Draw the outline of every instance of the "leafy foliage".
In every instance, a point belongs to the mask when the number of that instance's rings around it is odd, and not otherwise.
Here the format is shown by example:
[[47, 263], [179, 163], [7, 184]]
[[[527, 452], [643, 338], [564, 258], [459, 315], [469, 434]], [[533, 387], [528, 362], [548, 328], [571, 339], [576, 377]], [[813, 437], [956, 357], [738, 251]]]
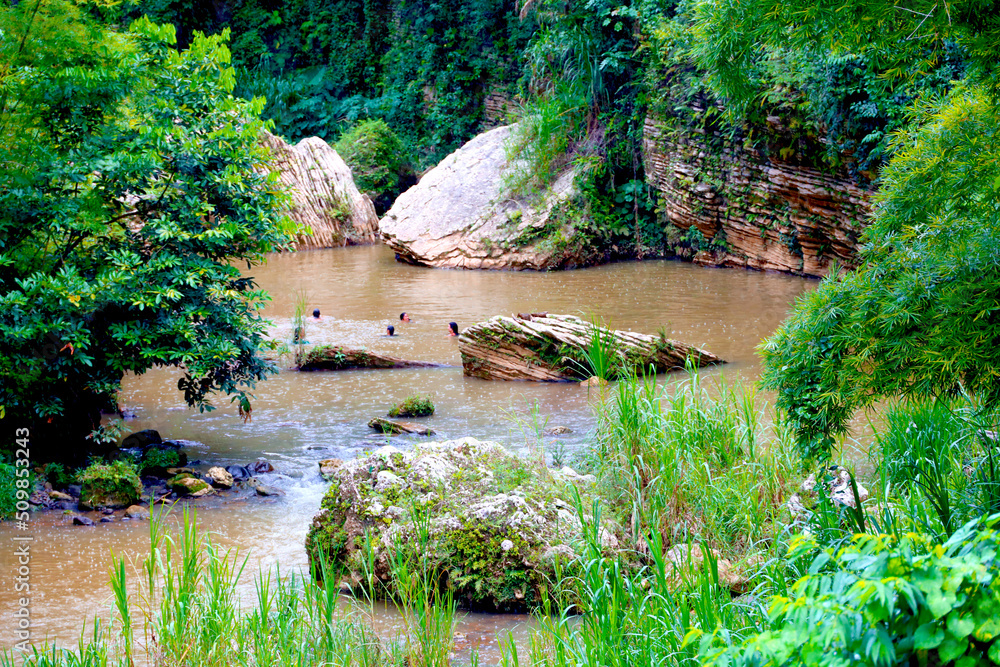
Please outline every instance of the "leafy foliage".
[[89, 432], [99, 429], [99, 409], [113, 406], [122, 375], [163, 365], [184, 368], [178, 385], [188, 403], [210, 410], [208, 395], [216, 390], [232, 395], [248, 408], [246, 389], [273, 371], [257, 354], [266, 327], [257, 310], [266, 298], [233, 262], [253, 264], [288, 242], [292, 224], [276, 212], [285, 199], [274, 176], [267, 173], [267, 156], [257, 144], [262, 100], [248, 102], [232, 98], [233, 78], [225, 36], [195, 37], [189, 50], [175, 51], [173, 29], [138, 20], [126, 35], [97, 27], [72, 4], [55, 0], [0, 7], [0, 28], [16, 38], [0, 41], [0, 265], [0, 332], [5, 342], [0, 358], [0, 400], [8, 419], [32, 424], [35, 441], [75, 448]]
[[996, 323], [1000, 277], [997, 261], [997, 211], [1000, 206], [1000, 109], [982, 90], [962, 88], [938, 108], [927, 108], [923, 126], [898, 136], [898, 156], [885, 168], [875, 216], [863, 236], [862, 268], [853, 273], [829, 279], [799, 301], [793, 314], [761, 350], [767, 365], [763, 378], [764, 386], [778, 391], [778, 405], [785, 410], [797, 431], [802, 454], [807, 458], [826, 457], [835, 435], [843, 433], [852, 414], [881, 397], [896, 395], [937, 396], [965, 391], [993, 404], [1000, 395], [1000, 342]]
[[110, 463], [95, 463], [89, 466], [79, 474], [78, 478], [82, 485], [81, 496], [81, 501], [95, 506], [111, 502], [122, 505], [129, 505], [139, 500], [143, 489], [135, 463], [120, 460]]
[[406, 155], [405, 149], [400, 139], [384, 121], [376, 119], [362, 121], [344, 133], [336, 143], [335, 148], [339, 154], [350, 167], [358, 188], [371, 196], [379, 214], [384, 213], [401, 192], [417, 181]]
[[942, 544], [916, 533], [897, 538], [885, 535], [857, 535], [851, 544], [839, 550], [819, 550], [813, 540], [804, 536], [793, 541], [788, 558], [808, 561], [808, 573], [794, 584], [789, 595], [774, 597], [769, 614], [769, 627], [740, 645], [720, 648], [713, 644], [725, 635], [690, 634], [689, 642], [701, 636], [703, 664], [770, 666], [800, 664], [832, 666], [860, 664], [881, 665], [938, 664], [970, 665], [1000, 664], [1000, 621], [1000, 588], [997, 584], [997, 555], [1000, 542], [996, 517], [969, 522]]
[[433, 415], [435, 410], [433, 403], [429, 398], [418, 395], [412, 395], [399, 404], [394, 406], [389, 412], [389, 416], [394, 417], [420, 417]]

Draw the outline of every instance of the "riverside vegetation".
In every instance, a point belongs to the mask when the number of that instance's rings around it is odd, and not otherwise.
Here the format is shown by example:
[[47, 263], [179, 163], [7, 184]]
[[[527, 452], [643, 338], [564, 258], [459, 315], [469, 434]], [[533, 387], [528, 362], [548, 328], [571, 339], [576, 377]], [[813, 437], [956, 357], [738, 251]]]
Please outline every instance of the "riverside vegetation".
[[[1000, 586], [996, 580], [1000, 513], [998, 449], [979, 406], [967, 400], [911, 401], [893, 406], [870, 454], [867, 501], [854, 482], [848, 501], [832, 502], [822, 470], [812, 493], [799, 492], [804, 507], [791, 515], [787, 500], [800, 484], [802, 468], [787, 428], [773, 421], [754, 390], [722, 384], [709, 388], [696, 376], [666, 395], [650, 378], [633, 377], [604, 390], [597, 408], [598, 428], [593, 448], [583, 462], [598, 480], [590, 503], [571, 493], [582, 528], [572, 557], [536, 602], [542, 625], [527, 646], [506, 645], [503, 665], [791, 665], [993, 664], [1000, 662]], [[351, 603], [340, 592], [341, 564], [318, 556], [311, 576], [257, 573], [255, 599], [245, 608], [236, 601], [235, 586], [245, 561], [199, 538], [187, 515], [173, 534], [153, 521], [153, 551], [137, 569], [141, 592], [127, 594], [125, 562], [117, 561], [110, 574], [117, 619], [96, 627], [75, 649], [36, 648], [26, 665], [125, 665], [142, 653], [154, 664], [229, 664], [448, 665], [456, 604], [443, 573], [453, 564], [440, 560], [427, 520], [414, 522], [413, 549], [393, 549], [387, 561], [391, 588], [376, 573], [378, 556], [369, 540], [358, 544], [362, 576]], [[373, 598], [383, 597], [400, 608], [407, 630], [396, 638], [377, 637], [364, 618]], [[611, 521], [627, 547], [610, 552], [599, 528]], [[727, 583], [726, 560], [745, 575], [738, 588]]]

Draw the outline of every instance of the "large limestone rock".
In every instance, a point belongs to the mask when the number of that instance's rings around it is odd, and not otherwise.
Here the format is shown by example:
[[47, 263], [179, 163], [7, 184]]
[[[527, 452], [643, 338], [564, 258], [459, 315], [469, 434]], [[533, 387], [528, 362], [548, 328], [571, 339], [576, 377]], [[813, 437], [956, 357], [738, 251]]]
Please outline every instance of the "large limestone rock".
[[356, 186], [350, 169], [337, 152], [319, 137], [307, 138], [292, 146], [280, 138], [265, 131], [262, 141], [273, 153], [272, 168], [278, 172], [281, 182], [289, 188], [293, 201], [292, 208], [287, 214], [294, 220], [312, 228], [312, 233], [299, 236], [296, 243], [299, 248], [322, 248], [375, 243], [377, 239], [378, 220], [372, 201], [360, 192]]
[[[321, 552], [334, 569], [344, 565], [350, 585], [359, 586], [365, 581], [365, 533], [374, 547], [374, 575], [391, 590], [394, 583], [391, 564], [395, 557], [414, 557], [440, 570], [435, 579], [451, 587], [457, 600], [475, 609], [522, 610], [540, 606], [545, 585], [553, 580], [560, 566], [577, 557], [585, 549], [580, 518], [571, 504], [573, 486], [580, 492], [587, 509], [594, 492], [593, 477], [577, 475], [570, 470], [554, 471], [511, 453], [498, 444], [465, 438], [445, 442], [421, 444], [406, 452], [388, 445], [353, 461], [327, 460], [324, 471], [332, 483], [307, 536], [306, 546], [312, 563], [316, 566]], [[615, 527], [605, 522], [597, 531], [602, 549], [611, 555], [621, 549]], [[423, 530], [428, 536], [423, 544], [417, 534]]]
[[504, 176], [510, 168], [504, 148], [514, 126], [502, 126], [475, 137], [422, 177], [419, 183], [402, 194], [379, 222], [379, 231], [384, 242], [394, 250], [401, 261], [435, 267], [479, 269], [536, 269], [569, 268], [586, 262], [583, 245], [574, 230], [569, 204], [575, 195], [572, 172], [565, 173], [534, 201], [508, 197], [504, 190]]
[[[463, 330], [458, 340], [465, 375], [491, 380], [569, 381], [589, 378], [593, 369], [585, 356], [595, 335], [600, 338], [612, 365], [612, 376], [617, 369], [628, 368], [640, 371], [653, 367], [658, 372], [683, 369], [688, 361], [696, 367], [725, 362], [710, 352], [663, 337], [627, 331], [611, 330], [585, 321], [573, 316], [543, 313], [534, 315], [523, 314], [513, 317], [498, 316]], [[587, 385], [599, 385], [603, 380], [590, 378]]]

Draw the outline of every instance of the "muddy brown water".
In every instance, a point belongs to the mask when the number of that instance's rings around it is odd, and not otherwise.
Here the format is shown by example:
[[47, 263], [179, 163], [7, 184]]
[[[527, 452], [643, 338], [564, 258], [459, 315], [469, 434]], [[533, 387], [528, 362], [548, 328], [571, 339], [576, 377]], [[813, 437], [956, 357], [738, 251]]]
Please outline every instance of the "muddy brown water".
[[[438, 411], [425, 421], [441, 439], [465, 436], [496, 440], [536, 456], [535, 426], [568, 426], [572, 433], [542, 439], [548, 451], [576, 452], [586, 446], [593, 424], [587, 389], [576, 385], [491, 382], [463, 377], [456, 338], [448, 336], [448, 321], [464, 327], [498, 314], [547, 311], [597, 317], [614, 328], [656, 333], [662, 326], [668, 336], [706, 348], [731, 362], [703, 373], [753, 381], [760, 371], [755, 347], [776, 328], [798, 296], [817, 283], [777, 274], [715, 269], [668, 261], [624, 263], [568, 272], [541, 273], [435, 270], [398, 264], [388, 249], [378, 246], [273, 255], [266, 265], [249, 271], [274, 298], [265, 310], [277, 339], [290, 342], [296, 294], [306, 293], [307, 309], [320, 308], [322, 320], [307, 322], [306, 338], [313, 344], [335, 343], [448, 365], [441, 368], [301, 373], [285, 371], [256, 387], [252, 422], [244, 424], [228, 401], [220, 397], [216, 411], [202, 414], [186, 409], [176, 388], [177, 372], [155, 371], [125, 380], [122, 399], [138, 416], [128, 424], [131, 429], [156, 428], [166, 437], [196, 441], [188, 450], [189, 457], [226, 465], [266, 458], [277, 469], [264, 480], [286, 491], [282, 498], [208, 504], [199, 511], [199, 523], [218, 542], [250, 554], [249, 572], [279, 564], [283, 573], [305, 568], [304, 536], [325, 490], [315, 462], [328, 457], [346, 458], [386, 442], [365, 426], [372, 417], [384, 415], [391, 405], [416, 392], [430, 396]], [[5, 583], [0, 591], [0, 647], [11, 647], [15, 640], [12, 616], [19, 596], [13, 590], [15, 536], [31, 535], [32, 635], [73, 645], [94, 615], [112, 616], [107, 572], [112, 552], [141, 557], [149, 542], [147, 522], [120, 520], [120, 511], [113, 522], [93, 528], [75, 527], [58, 512], [34, 516], [27, 531], [18, 531], [12, 522], [0, 522], [0, 574]], [[499, 642], [511, 631], [523, 640], [532, 624], [526, 615], [463, 614], [458, 631], [468, 638], [458, 649], [475, 645], [486, 662], [496, 662]], [[399, 630], [399, 617], [383, 608], [375, 623], [385, 635]], [[384, 336], [388, 324], [396, 326], [396, 337]], [[410, 314], [410, 323], [398, 320], [403, 310]]]

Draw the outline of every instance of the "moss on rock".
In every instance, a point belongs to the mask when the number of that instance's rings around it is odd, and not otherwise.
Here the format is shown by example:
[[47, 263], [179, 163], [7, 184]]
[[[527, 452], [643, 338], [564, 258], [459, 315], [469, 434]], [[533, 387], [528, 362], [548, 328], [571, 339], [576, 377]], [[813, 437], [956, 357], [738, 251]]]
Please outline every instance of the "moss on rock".
[[[344, 569], [352, 586], [364, 581], [365, 543], [372, 545], [375, 573], [390, 594], [394, 590], [390, 564], [401, 553], [421, 549], [421, 558], [435, 566], [438, 581], [450, 588], [456, 599], [472, 609], [522, 611], [542, 607], [546, 583], [583, 548], [583, 527], [569, 500], [575, 487], [583, 495], [585, 508], [593, 488], [592, 478], [553, 471], [513, 454], [498, 444], [467, 438], [446, 442], [421, 444], [407, 452], [388, 445], [330, 471], [331, 486], [307, 536], [306, 545], [312, 565], [318, 568], [321, 555], [334, 570]], [[599, 529], [603, 544], [609, 551], [619, 548], [613, 525]], [[419, 531], [427, 532], [424, 542], [416, 538]]]

